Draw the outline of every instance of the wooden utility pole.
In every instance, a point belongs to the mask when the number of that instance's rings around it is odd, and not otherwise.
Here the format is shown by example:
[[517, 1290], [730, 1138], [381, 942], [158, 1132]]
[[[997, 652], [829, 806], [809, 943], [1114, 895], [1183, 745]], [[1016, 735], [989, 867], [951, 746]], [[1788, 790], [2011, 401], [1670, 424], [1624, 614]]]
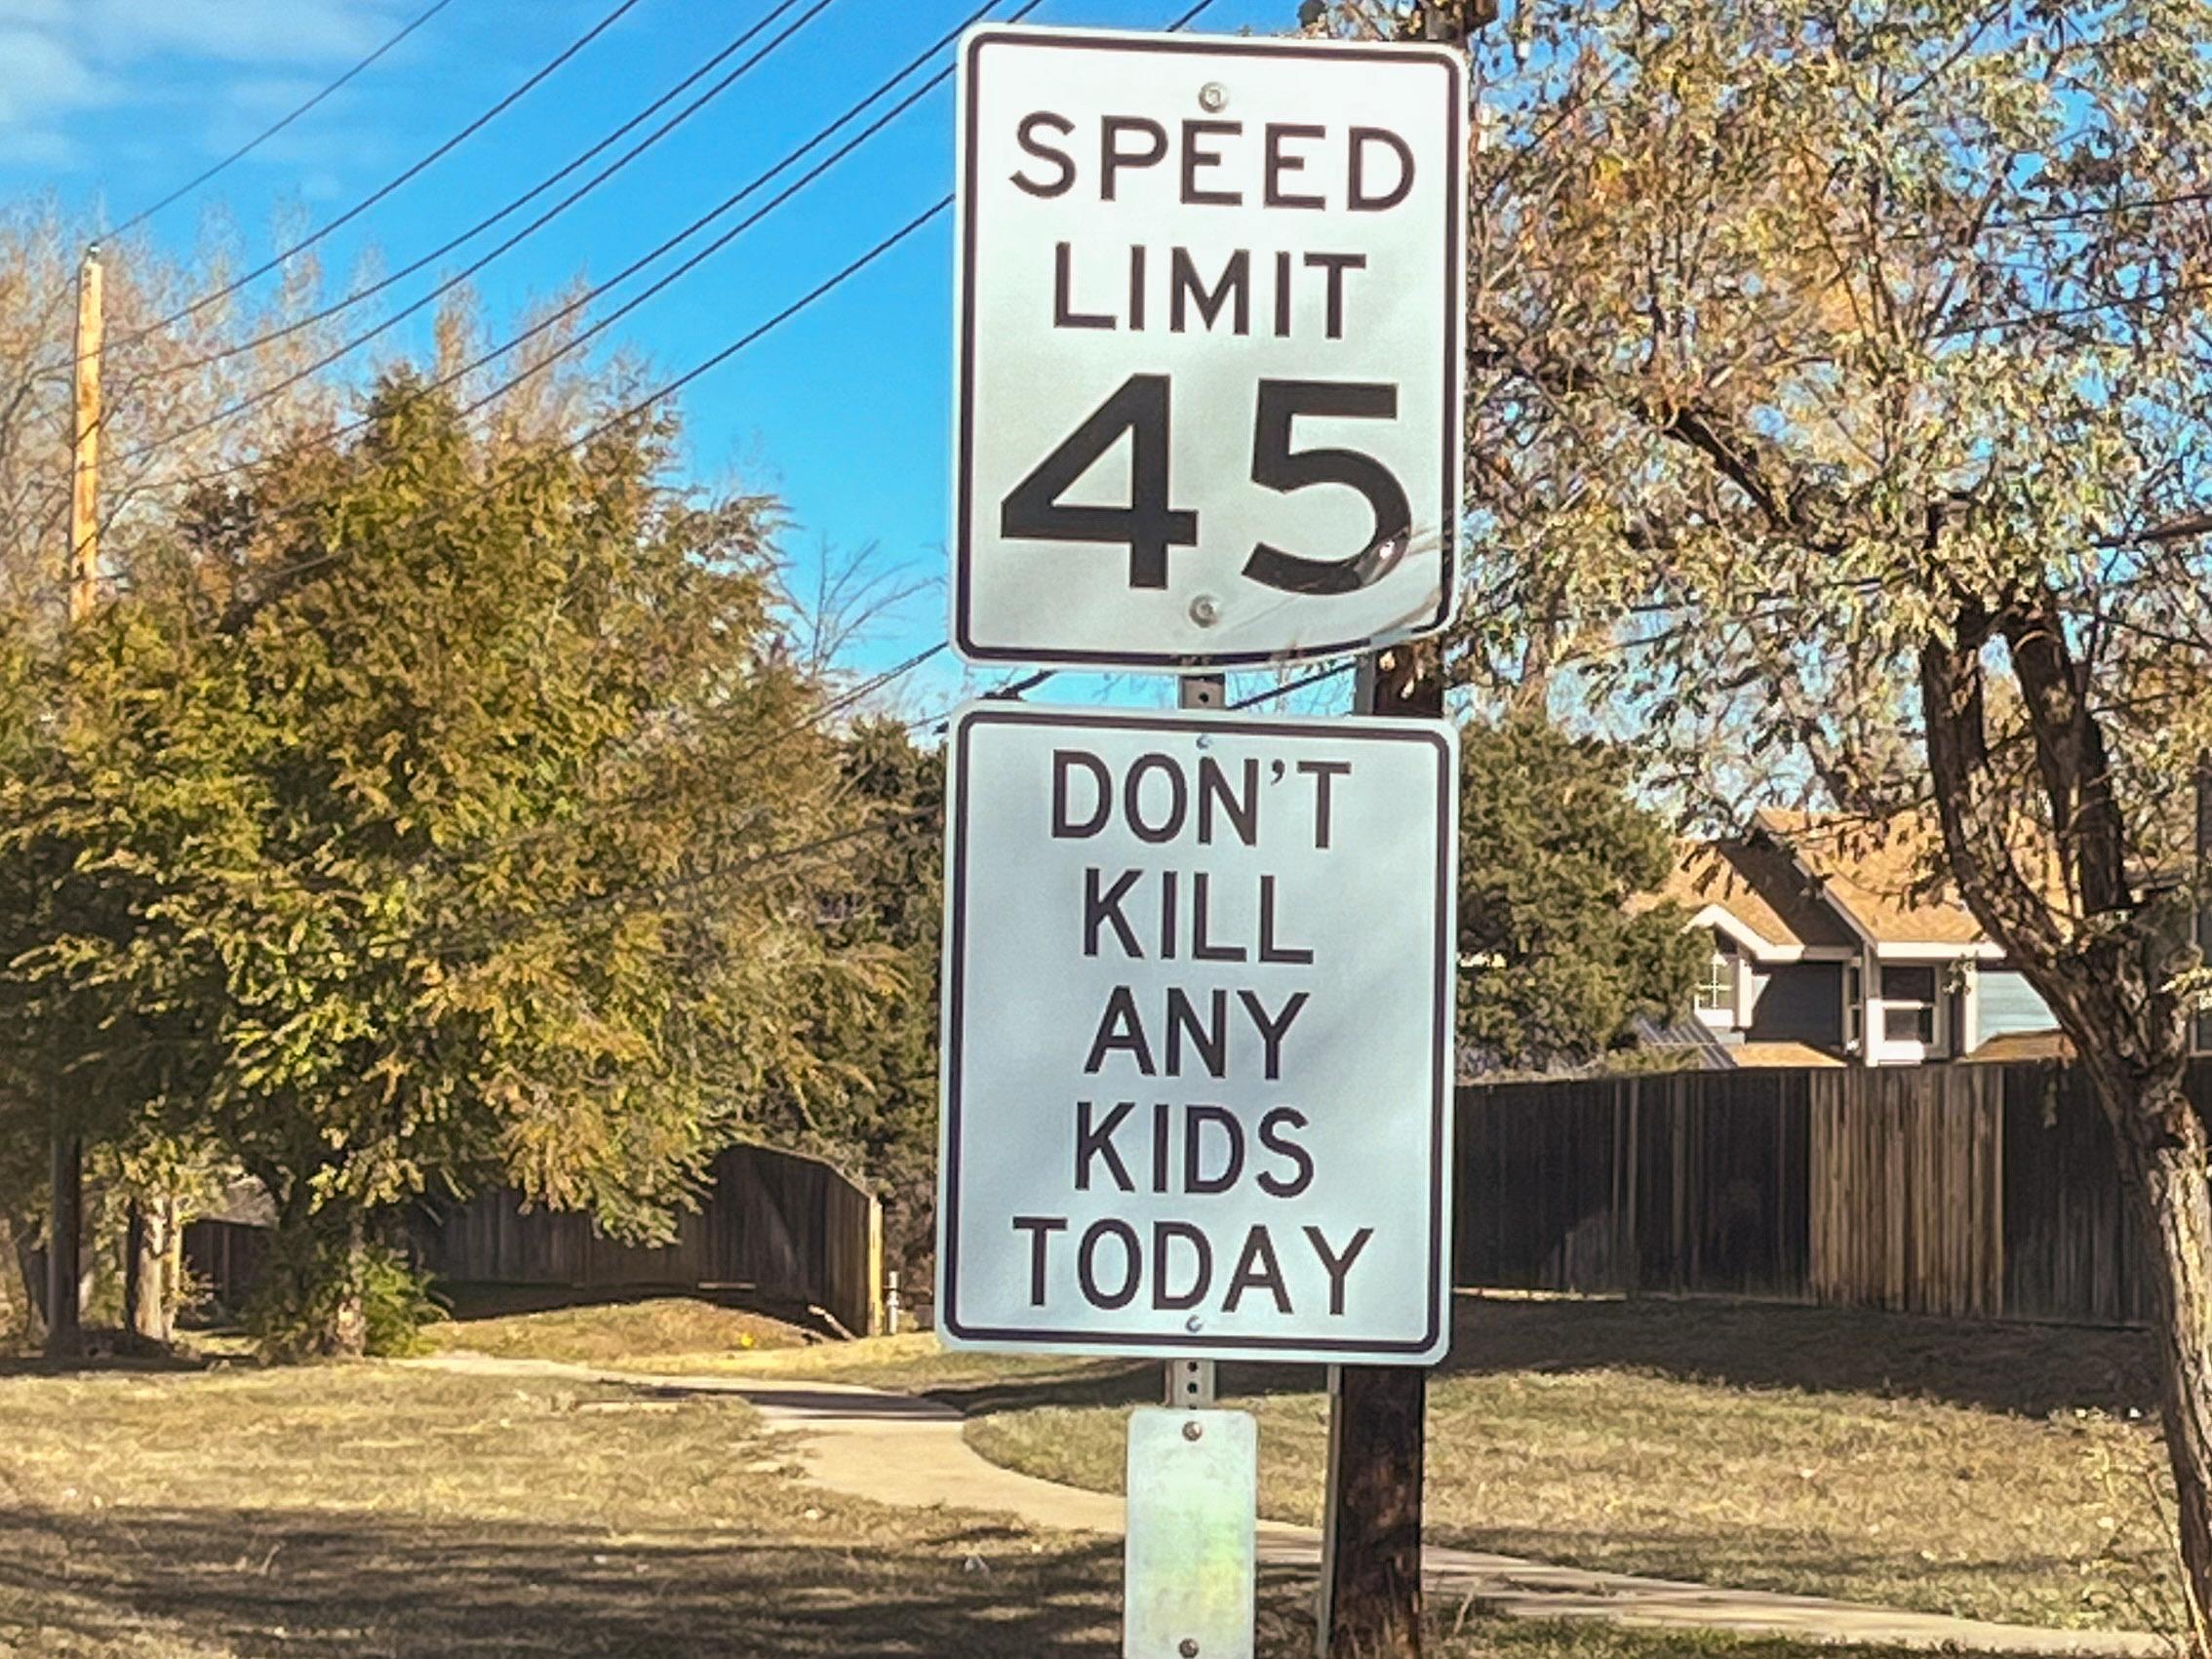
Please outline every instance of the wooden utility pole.
[[72, 627], [85, 621], [96, 607], [99, 591], [99, 441], [101, 416], [100, 358], [103, 342], [102, 271], [98, 245], [89, 248], [80, 270], [79, 300], [74, 366], [74, 456], [70, 519], [69, 617]]
[[[99, 590], [99, 437], [102, 411], [99, 373], [103, 335], [102, 272], [97, 244], [88, 250], [80, 271], [74, 364], [74, 434], [69, 533], [67, 615], [72, 632], [87, 620], [97, 605]], [[71, 1358], [81, 1352], [82, 1142], [73, 1124], [65, 1122], [57, 1059], [52, 1096], [53, 1127], [48, 1271], [48, 1354]]]
[[[1323, 1562], [1317, 1608], [1317, 1651], [1321, 1659], [1417, 1659], [1422, 1650], [1421, 1519], [1425, 1454], [1426, 1367], [1346, 1365], [1329, 1368], [1330, 1405]], [[1377, 652], [1360, 664], [1354, 711], [1363, 714], [1443, 719], [1442, 657], [1431, 643]], [[1426, 985], [1425, 976], [1411, 974], [1409, 981]]]
[[[1339, 1366], [1329, 1370], [1330, 1405], [1322, 1570], [1317, 1602], [1317, 1651], [1321, 1659], [1417, 1659], [1422, 1650], [1421, 1518], [1425, 1458], [1426, 1369], [1417, 1367]], [[1354, 710], [1362, 714], [1445, 719], [1442, 659], [1433, 641], [1380, 651], [1361, 662]], [[1498, 16], [1495, 0], [1423, 0], [1402, 23], [1402, 38], [1466, 43]]]

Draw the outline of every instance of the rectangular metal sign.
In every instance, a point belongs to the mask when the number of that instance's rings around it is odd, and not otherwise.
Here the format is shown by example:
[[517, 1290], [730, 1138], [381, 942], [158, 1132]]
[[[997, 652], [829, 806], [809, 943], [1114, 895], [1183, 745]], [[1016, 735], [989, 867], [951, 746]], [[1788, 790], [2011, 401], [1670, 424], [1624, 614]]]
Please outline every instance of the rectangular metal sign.
[[1448, 1162], [1453, 1039], [1457, 734], [1443, 724], [1370, 720], [1308, 721], [972, 703], [955, 716], [950, 736], [938, 1256], [940, 1334], [952, 1347], [1432, 1364], [1446, 1349]]
[[1127, 1518], [1125, 1550], [1124, 1659], [1174, 1659], [1193, 1652], [1203, 1659], [1253, 1659], [1256, 1563], [1257, 1420], [1247, 1411], [1144, 1408], [1134, 1411], [1129, 1419], [1126, 1464]]
[[1441, 630], [1456, 606], [1462, 493], [1466, 68], [1458, 53], [1440, 47], [983, 26], [965, 37], [960, 67], [953, 640], [968, 659], [1187, 669], [1330, 654]]

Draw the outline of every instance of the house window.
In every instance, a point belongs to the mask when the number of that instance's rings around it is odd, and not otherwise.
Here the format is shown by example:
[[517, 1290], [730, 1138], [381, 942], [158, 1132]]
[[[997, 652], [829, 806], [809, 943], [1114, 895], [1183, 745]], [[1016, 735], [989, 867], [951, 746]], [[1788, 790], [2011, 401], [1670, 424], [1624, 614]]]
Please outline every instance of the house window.
[[1891, 965], [1882, 970], [1883, 1011], [1883, 1035], [1887, 1041], [1932, 1046], [1936, 1040], [1937, 969], [1932, 966], [1900, 967]]
[[1737, 963], [1734, 951], [1718, 945], [1709, 956], [1703, 976], [1696, 987], [1695, 1007], [1702, 1014], [1719, 1014], [1728, 1016], [1731, 1024], [1737, 1008]]
[[1844, 971], [1844, 1018], [1846, 1049], [1856, 1053], [1862, 1048], [1864, 1037], [1864, 1005], [1861, 968], [1857, 962], [1846, 964]]

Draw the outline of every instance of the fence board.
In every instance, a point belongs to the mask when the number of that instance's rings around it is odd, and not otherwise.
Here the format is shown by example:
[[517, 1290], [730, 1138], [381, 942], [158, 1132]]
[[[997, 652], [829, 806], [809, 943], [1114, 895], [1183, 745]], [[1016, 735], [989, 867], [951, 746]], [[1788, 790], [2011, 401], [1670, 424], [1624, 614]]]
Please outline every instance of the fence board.
[[1461, 1091], [1454, 1261], [1461, 1284], [1580, 1292], [1698, 1291], [1767, 1296], [1803, 1294], [1807, 1256], [1805, 1092], [1795, 1074], [1769, 1072], [1664, 1076], [1492, 1086]]
[[[2048, 1063], [1805, 1070], [1752, 1070], [1473, 1086], [1459, 1092], [1454, 1262], [1461, 1285], [1604, 1292], [1727, 1293], [1955, 1316], [2104, 1323], [2142, 1323], [2152, 1311], [2141, 1229], [2118, 1182], [2109, 1128], [2081, 1075]], [[2212, 1059], [2192, 1066], [2190, 1087], [2201, 1113], [2212, 1107]]]
[[[675, 1241], [659, 1248], [626, 1245], [604, 1237], [589, 1216], [525, 1209], [517, 1193], [495, 1190], [459, 1204], [426, 1205], [412, 1216], [408, 1239], [419, 1264], [446, 1281], [600, 1289], [721, 1285], [753, 1287], [766, 1295], [816, 1305], [853, 1335], [882, 1329], [882, 1242], [880, 1204], [872, 1195], [819, 1160], [743, 1145], [718, 1157], [700, 1209], [680, 1217]], [[190, 1270], [224, 1307], [239, 1307], [259, 1270], [270, 1235], [263, 1229], [206, 1220], [188, 1225], [183, 1244]]]
[[658, 1248], [625, 1244], [605, 1237], [589, 1216], [526, 1209], [513, 1191], [487, 1192], [461, 1204], [426, 1206], [410, 1227], [416, 1257], [435, 1275], [454, 1282], [559, 1285], [592, 1289], [691, 1285], [739, 1285], [819, 1306], [849, 1332], [865, 1335], [881, 1328], [881, 1205], [873, 1196], [825, 1163], [763, 1147], [739, 1145], [720, 1155], [699, 1209], [680, 1217], [675, 1241]]

